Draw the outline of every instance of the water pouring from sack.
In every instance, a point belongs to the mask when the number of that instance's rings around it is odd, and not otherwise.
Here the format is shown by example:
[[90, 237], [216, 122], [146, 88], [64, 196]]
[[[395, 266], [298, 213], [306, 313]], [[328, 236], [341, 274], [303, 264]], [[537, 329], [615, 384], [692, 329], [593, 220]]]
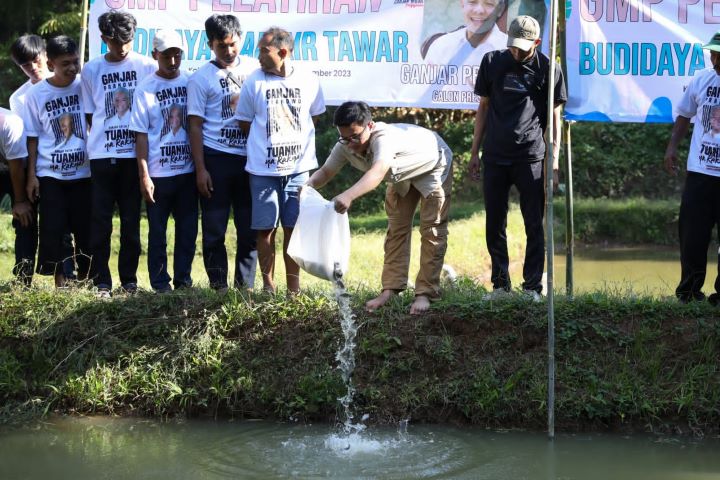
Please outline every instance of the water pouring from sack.
[[351, 407], [355, 389], [352, 382], [352, 374], [355, 367], [354, 348], [358, 328], [350, 304], [350, 296], [345, 287], [343, 276], [347, 271], [350, 253], [350, 231], [347, 213], [340, 214], [335, 211], [333, 202], [325, 200], [313, 187], [304, 186], [300, 194], [300, 212], [288, 246], [288, 253], [302, 269], [311, 274], [334, 283], [335, 294], [340, 313], [340, 323], [344, 338], [344, 342], [336, 354], [343, 381], [347, 389], [346, 394], [338, 399], [343, 409], [343, 431], [345, 438], [338, 443], [332, 442], [331, 448], [350, 448], [349, 439], [366, 428], [362, 423], [357, 424], [353, 422], [354, 418]]
[[355, 321], [355, 316], [350, 306], [350, 296], [347, 292], [343, 280], [343, 273], [338, 262], [336, 268], [334, 272], [335, 286], [335, 294], [341, 316], [340, 321], [344, 338], [344, 342], [336, 354], [336, 360], [338, 360], [342, 378], [347, 390], [345, 396], [338, 398], [344, 410], [344, 432], [347, 434], [358, 433], [364, 429], [364, 425], [352, 423], [354, 416], [350, 408], [355, 391], [352, 380], [352, 376], [355, 366], [355, 357], [354, 352], [355, 346], [355, 339], [357, 334], [358, 326]]

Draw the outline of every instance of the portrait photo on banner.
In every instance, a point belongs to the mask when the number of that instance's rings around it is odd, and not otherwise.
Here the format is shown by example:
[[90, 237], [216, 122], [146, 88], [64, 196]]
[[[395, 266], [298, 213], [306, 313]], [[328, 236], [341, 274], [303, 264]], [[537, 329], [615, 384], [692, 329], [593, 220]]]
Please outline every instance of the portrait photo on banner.
[[482, 59], [486, 53], [507, 48], [507, 28], [514, 18], [520, 15], [532, 15], [543, 27], [541, 32], [544, 37], [547, 12], [546, 0], [427, 0], [424, 8], [420, 54], [427, 68], [434, 73], [433, 80], [422, 97], [434, 106], [445, 107], [464, 104], [468, 108], [473, 108], [478, 99], [474, 92], [474, 86]]
[[545, 0], [425, 0], [422, 30], [422, 39], [420, 43], [421, 55], [426, 62], [434, 64], [457, 65], [479, 65], [484, 54], [489, 51], [506, 48], [507, 36], [507, 27], [517, 15], [529, 15], [534, 17], [541, 25], [545, 25], [547, 9]]

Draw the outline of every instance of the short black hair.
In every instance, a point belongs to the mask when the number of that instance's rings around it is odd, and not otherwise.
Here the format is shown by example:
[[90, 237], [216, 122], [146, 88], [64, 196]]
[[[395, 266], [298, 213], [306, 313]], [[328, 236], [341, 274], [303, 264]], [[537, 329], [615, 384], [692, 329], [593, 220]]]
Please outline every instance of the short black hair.
[[38, 35], [30, 34], [26, 34], [16, 39], [10, 47], [10, 53], [11, 57], [16, 64], [21, 65], [33, 61], [37, 56], [46, 52], [46, 44], [44, 39]]
[[116, 40], [124, 44], [131, 42], [134, 38], [137, 24], [135, 17], [129, 13], [117, 11], [111, 11], [102, 14], [98, 19], [98, 25], [102, 35], [111, 39]]
[[206, 33], [209, 42], [213, 42], [215, 40], [224, 40], [227, 36], [237, 35], [239, 38], [242, 34], [241, 26], [239, 20], [233, 15], [225, 15], [215, 14], [206, 19], [205, 26]]
[[294, 39], [291, 33], [286, 30], [275, 26], [271, 27], [263, 33], [263, 36], [269, 35], [272, 36], [272, 40], [270, 41], [270, 45], [276, 48], [280, 49], [284, 48], [290, 52], [292, 52], [294, 48]]
[[61, 35], [50, 39], [47, 44], [47, 58], [53, 60], [63, 55], [70, 55], [78, 53], [78, 47], [74, 39], [66, 35]]
[[347, 127], [353, 124], [357, 124], [365, 127], [372, 119], [372, 118], [369, 106], [365, 102], [359, 101], [347, 101], [340, 105], [336, 110], [334, 114], [333, 122], [336, 127]]

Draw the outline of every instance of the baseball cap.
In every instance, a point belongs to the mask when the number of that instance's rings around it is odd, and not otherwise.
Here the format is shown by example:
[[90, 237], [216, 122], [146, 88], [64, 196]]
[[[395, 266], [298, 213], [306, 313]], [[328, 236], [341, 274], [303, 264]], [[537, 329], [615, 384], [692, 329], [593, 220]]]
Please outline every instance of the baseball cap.
[[153, 48], [159, 52], [163, 52], [168, 49], [173, 48], [177, 48], [184, 51], [183, 39], [177, 31], [168, 29], [156, 30], [153, 40]]
[[525, 51], [530, 51], [534, 43], [540, 36], [540, 27], [537, 21], [533, 17], [525, 15], [520, 15], [513, 20], [510, 25], [507, 32], [508, 36], [507, 47], [515, 47]]
[[720, 31], [719, 31], [717, 32], [716, 32], [708, 43], [701, 48], [711, 50], [713, 51], [720, 52]]

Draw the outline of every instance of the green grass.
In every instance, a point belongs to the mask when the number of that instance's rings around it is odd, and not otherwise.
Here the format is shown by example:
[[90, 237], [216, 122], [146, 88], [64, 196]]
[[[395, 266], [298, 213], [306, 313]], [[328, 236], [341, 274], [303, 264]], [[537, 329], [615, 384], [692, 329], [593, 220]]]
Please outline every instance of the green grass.
[[[676, 201], [633, 199], [618, 200], [578, 199], [574, 202], [576, 241], [592, 243], [677, 245], [677, 218], [678, 206]], [[459, 274], [469, 276], [486, 286], [489, 278], [489, 259], [485, 245], [484, 208], [481, 202], [454, 202], [451, 211], [450, 233], [446, 262], [454, 267]], [[348, 278], [349, 282], [375, 289], [379, 287], [379, 277], [382, 266], [383, 242], [387, 221], [384, 212], [364, 215], [350, 215], [352, 238], [352, 255]], [[519, 284], [521, 277], [518, 268], [524, 254], [524, 228], [517, 204], [512, 204], [508, 221], [509, 258], [514, 262], [511, 273], [514, 284]], [[10, 227], [10, 214], [0, 212], [0, 224], [8, 227], [0, 229], [0, 281], [10, 279], [13, 257], [14, 232]], [[564, 212], [564, 199], [558, 198], [555, 202], [555, 242], [561, 249], [565, 239]], [[198, 237], [195, 261], [193, 265], [193, 277], [197, 285], [207, 285], [201, 254], [201, 232]], [[119, 222], [115, 217], [112, 244], [111, 270], [117, 284], [116, 257], [119, 246]], [[419, 234], [415, 230], [413, 238], [410, 279], [413, 280], [418, 268]], [[149, 288], [145, 255], [140, 259], [139, 282], [141, 287]], [[234, 255], [235, 229], [230, 223], [226, 242], [231, 261]], [[315, 287], [322, 286], [323, 282], [307, 275], [302, 275], [301, 285]], [[276, 266], [276, 279], [279, 285], [284, 285], [284, 266], [280, 260]], [[144, 253], [147, 245], [147, 221], [143, 218], [141, 225], [141, 239]], [[168, 231], [169, 254], [173, 248], [173, 224], [171, 219]], [[40, 285], [50, 285], [49, 279], [40, 279], [36, 282]], [[278, 251], [280, 244], [281, 234], [277, 239]]]
[[[47, 412], [94, 414], [148, 415], [164, 418], [177, 415], [320, 420], [333, 420], [338, 413], [337, 398], [345, 393], [335, 358], [341, 335], [336, 304], [326, 291], [310, 290], [289, 302], [282, 296], [245, 295], [233, 290], [223, 297], [205, 289], [163, 296], [144, 294], [99, 302], [86, 290], [61, 293], [40, 289], [21, 292], [5, 287], [0, 296], [0, 422], [11, 422]], [[371, 422], [391, 423], [402, 417], [419, 422], [452, 422], [493, 427], [543, 429], [546, 417], [546, 306], [516, 298], [498, 302], [482, 301], [483, 289], [464, 277], [420, 319], [406, 314], [412, 296], [402, 295], [377, 314], [366, 314], [360, 307], [372, 292], [361, 289], [350, 290], [358, 320], [355, 412], [371, 414]], [[720, 423], [720, 369], [717, 363], [720, 341], [720, 312], [705, 303], [686, 305], [644, 297], [626, 298], [603, 292], [556, 300], [557, 421], [558, 431], [611, 430], [717, 434]]]
[[[56, 292], [46, 279], [39, 279], [31, 290], [20, 290], [9, 283], [12, 229], [0, 229], [0, 422], [16, 422], [49, 412], [167, 416], [210, 416], [333, 419], [338, 411], [337, 398], [345, 393], [334, 358], [341, 336], [336, 305], [328, 283], [303, 275], [303, 293], [295, 299], [232, 290], [224, 296], [203, 288], [160, 296], [147, 293], [98, 302], [87, 288]], [[457, 203], [453, 209], [447, 260], [460, 274], [457, 284], [446, 284], [443, 298], [422, 318], [406, 314], [413, 295], [407, 291], [376, 314], [365, 314], [361, 305], [379, 289], [385, 219], [381, 214], [352, 218], [352, 257], [347, 280], [360, 327], [358, 334], [355, 411], [370, 414], [372, 422], [389, 423], [405, 417], [416, 421], [468, 423], [493, 427], [543, 429], [546, 416], [546, 306], [514, 298], [500, 303], [481, 300], [488, 286], [489, 263], [484, 242], [484, 215], [479, 204]], [[559, 430], [609, 429], [683, 432], [701, 434], [716, 433], [720, 424], [720, 350], [720, 311], [704, 303], [688, 305], [617, 289], [556, 298], [557, 352], [557, 424]], [[523, 253], [523, 230], [520, 212], [513, 206], [509, 219], [510, 256], [519, 263]], [[646, 206], [640, 200], [617, 206], [605, 204], [606, 214], [619, 220]], [[197, 285], [206, 284], [199, 246], [193, 272]], [[417, 271], [418, 236], [415, 232], [410, 276]], [[140, 271], [141, 287], [149, 285], [143, 257]], [[588, 201], [579, 209], [590, 212], [596, 205]], [[234, 232], [231, 226], [228, 241], [232, 256]], [[280, 262], [276, 274], [280, 280], [285, 272]], [[668, 203], [657, 211], [668, 212], [674, 207]]]
[[[489, 261], [484, 236], [484, 214], [479, 205], [458, 205], [454, 211], [461, 213], [451, 224], [448, 250], [445, 261], [453, 266], [459, 274], [471, 276], [483, 282], [489, 279]], [[351, 217], [352, 235], [350, 268], [346, 278], [349, 283], [373, 289], [380, 289], [380, 277], [383, 261], [383, 243], [387, 221], [383, 212], [375, 215]], [[510, 256], [520, 260], [524, 254], [524, 231], [519, 208], [513, 207], [510, 213], [508, 228]], [[13, 260], [12, 251], [15, 234], [11, 228], [2, 228], [0, 232], [0, 280], [10, 280]], [[200, 232], [197, 240], [196, 255], [193, 265], [193, 278], [196, 285], [207, 286], [208, 282], [202, 261]], [[116, 264], [119, 247], [119, 220], [115, 217], [111, 249], [111, 271], [117, 284]], [[413, 244], [409, 279], [414, 280], [419, 264], [419, 233], [416, 228], [413, 234]], [[281, 255], [281, 232], [276, 240], [277, 250], [275, 279], [283, 287], [285, 271]], [[232, 262], [235, 250], [235, 229], [231, 222], [228, 228], [226, 243], [231, 264], [230, 278], [232, 278]], [[138, 275], [139, 285], [143, 288], [150, 288], [145, 254], [141, 257]], [[306, 274], [301, 274], [301, 285], [305, 287], [322, 288], [328, 283]], [[143, 218], [141, 222], [141, 239], [143, 252], [147, 251], [147, 221]], [[171, 219], [168, 229], [168, 253], [172, 254], [174, 225]], [[50, 278], [36, 277], [38, 286], [51, 286]], [[10, 225], [10, 216], [3, 213], [0, 217], [0, 224]], [[262, 285], [258, 270], [256, 286]]]

